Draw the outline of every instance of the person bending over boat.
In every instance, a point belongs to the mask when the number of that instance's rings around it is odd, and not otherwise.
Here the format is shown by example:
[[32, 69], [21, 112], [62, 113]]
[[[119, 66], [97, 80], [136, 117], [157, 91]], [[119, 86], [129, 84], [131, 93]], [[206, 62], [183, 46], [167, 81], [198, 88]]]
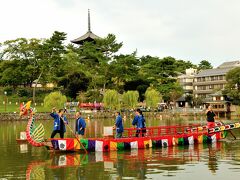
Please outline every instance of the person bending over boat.
[[206, 112], [207, 118], [207, 127], [210, 128], [214, 127], [215, 125], [215, 119], [213, 118], [217, 115], [213, 112], [212, 107], [213, 106], [208, 106], [208, 108]]
[[139, 109], [138, 108], [135, 112], [135, 116], [132, 122], [133, 127], [134, 126], [136, 126], [137, 130], [136, 131], [136, 137], [139, 137], [140, 134], [140, 137], [143, 136], [142, 130], [143, 128], [143, 123], [144, 119], [142, 115], [140, 114], [141, 110]]
[[81, 117], [81, 112], [77, 112], [75, 116], [76, 118], [76, 122], [75, 131], [79, 138], [81, 139], [83, 136], [85, 132], [86, 124], [85, 120]]
[[51, 135], [51, 138], [55, 138], [53, 137], [58, 133], [60, 134], [60, 138], [64, 138], [64, 134], [66, 131], [65, 124], [69, 123], [68, 122], [66, 116], [64, 116], [64, 109], [59, 109], [58, 113], [56, 113], [56, 108], [53, 108], [51, 113], [50, 116], [54, 118], [54, 126], [53, 131]]
[[114, 129], [116, 129], [116, 134], [115, 138], [122, 138], [122, 134], [124, 130], [123, 129], [122, 116], [121, 118], [120, 112], [115, 112], [116, 119], [115, 122]]

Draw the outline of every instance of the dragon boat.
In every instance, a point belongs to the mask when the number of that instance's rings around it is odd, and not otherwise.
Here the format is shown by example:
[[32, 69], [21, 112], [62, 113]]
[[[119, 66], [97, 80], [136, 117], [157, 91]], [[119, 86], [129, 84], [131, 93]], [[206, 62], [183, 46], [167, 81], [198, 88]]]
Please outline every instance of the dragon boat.
[[149, 148], [164, 148], [170, 146], [174, 146], [191, 145], [203, 143], [215, 143], [215, 142], [225, 138], [229, 132], [232, 133], [231, 130], [235, 129], [240, 128], [240, 123], [238, 122], [225, 124], [221, 122], [216, 122], [215, 127], [209, 128], [206, 126], [196, 125], [174, 126], [166, 126], [150, 127], [146, 128], [146, 133], [142, 134], [139, 134], [139, 137], [136, 137], [136, 128], [125, 128], [124, 131], [123, 138], [117, 138], [117, 139], [112, 136], [108, 137], [98, 138], [78, 139], [77, 137], [71, 138], [54, 138], [46, 140], [44, 137], [44, 127], [42, 124], [36, 125], [33, 111], [31, 111], [28, 122], [26, 130], [26, 134], [28, 142], [32, 145], [38, 147], [45, 146], [49, 151], [58, 152], [79, 152], [102, 151], [104, 152], [122, 150], [140, 149]]

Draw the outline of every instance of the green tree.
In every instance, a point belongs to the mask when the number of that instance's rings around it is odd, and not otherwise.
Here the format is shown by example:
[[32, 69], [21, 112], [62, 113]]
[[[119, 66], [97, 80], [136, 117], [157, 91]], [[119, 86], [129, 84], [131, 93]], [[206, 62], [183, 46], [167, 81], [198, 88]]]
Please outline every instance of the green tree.
[[59, 78], [60, 78], [65, 75], [63, 69], [65, 64], [63, 59], [64, 55], [66, 52], [66, 48], [64, 44], [64, 42], [66, 39], [66, 33], [62, 32], [55, 31], [52, 36], [48, 39], [46, 39], [41, 47], [41, 52], [39, 55], [42, 60], [41, 63], [41, 71], [39, 74], [40, 78], [43, 74], [43, 80], [58, 83]]
[[139, 95], [138, 91], [126, 91], [128, 92], [124, 92], [122, 96], [122, 100], [123, 106], [124, 108], [133, 109], [137, 106], [139, 97]]
[[46, 96], [45, 95], [44, 102], [44, 107], [50, 108], [54, 107], [59, 108], [57, 109], [63, 108], [65, 102], [66, 104], [67, 100], [67, 99], [65, 95], [61, 95], [63, 94], [60, 92], [53, 92], [51, 93]]
[[33, 102], [35, 102], [35, 96], [36, 86], [41, 79], [41, 83], [44, 84], [48, 82], [54, 83], [56, 84], [63, 75], [64, 77], [63, 69], [63, 65], [64, 65], [63, 61], [63, 57], [66, 52], [64, 44], [64, 40], [66, 40], [66, 33], [62, 32], [55, 31], [52, 36], [48, 39], [46, 39], [40, 47], [38, 55], [39, 60], [40, 59], [39, 63], [40, 69], [34, 86], [33, 93]]
[[107, 90], [104, 95], [103, 99], [104, 107], [107, 108], [111, 109], [112, 110], [116, 109], [120, 109], [120, 96], [116, 90]]
[[239, 104], [240, 106], [240, 67], [237, 67], [233, 69], [228, 72], [226, 76], [227, 84], [223, 93], [229, 96], [233, 99], [233, 103], [235, 104]]
[[210, 62], [206, 60], [202, 60], [198, 65], [198, 70], [201, 70], [212, 69], [213, 67]]
[[193, 102], [194, 106], [199, 106], [203, 104], [203, 102], [204, 98], [202, 97], [193, 97]]
[[79, 91], [81, 92], [78, 92], [77, 101], [81, 103], [82, 103], [86, 102], [86, 98], [87, 100], [86, 95], [83, 91]]
[[[77, 53], [79, 57], [79, 64], [78, 66], [81, 71], [84, 72], [89, 79], [89, 85], [88, 90], [94, 89], [95, 92], [101, 90], [102, 90], [104, 94], [106, 88], [111, 88], [111, 78], [112, 78], [111, 74], [112, 70], [110, 67], [110, 62], [113, 61], [115, 55], [122, 46], [122, 43], [118, 43], [114, 34], [108, 34], [108, 36], [104, 38], [100, 39], [98, 39], [94, 42], [85, 42], [82, 47], [76, 48], [74, 48], [70, 47], [74, 50], [73, 51]], [[110, 85], [109, 87], [105, 86]]]
[[124, 91], [128, 91], [130, 90], [135, 91], [136, 89], [139, 93], [139, 100], [141, 103], [144, 99], [144, 96], [147, 89], [150, 85], [150, 83], [146, 80], [144, 80], [144, 79], [140, 77], [136, 79], [131, 81], [126, 82], [124, 86]]
[[147, 107], [153, 108], [157, 107], [158, 103], [161, 103], [159, 102], [163, 99], [162, 98], [159, 92], [153, 88], [151, 87], [149, 87], [145, 93], [145, 99]]
[[[18, 38], [18, 39], [6, 41], [3, 44], [3, 51], [2, 55], [4, 59], [9, 61], [7, 61], [3, 62], [4, 66], [4, 71], [11, 71], [12, 65], [13, 65], [17, 72], [12, 71], [12, 74], [6, 73], [5, 74], [5, 79], [8, 79], [7, 75], [9, 75], [11, 79], [14, 76], [15, 80], [16, 83], [13, 85], [18, 85], [31, 86], [33, 81], [37, 78], [40, 70], [39, 61], [40, 60], [38, 55], [40, 51], [40, 47], [43, 42], [43, 40], [36, 39], [32, 38], [33, 39]], [[19, 76], [12, 75], [14, 74], [18, 74]]]
[[165, 83], [172, 80], [173, 77], [177, 76], [176, 66], [175, 65], [176, 61], [174, 58], [170, 57], [166, 57], [162, 59], [157, 58], [159, 57], [154, 57], [146, 56], [148, 57], [143, 57], [139, 60], [141, 61], [140, 65], [142, 65], [139, 72], [140, 76], [149, 81], [153, 86], [154, 87], [156, 87]]
[[175, 83], [170, 92], [170, 100], [176, 104], [176, 100], [182, 96], [183, 94], [183, 88], [178, 84], [180, 83]]
[[111, 71], [110, 73], [112, 78], [111, 79], [112, 82], [116, 89], [120, 91], [121, 92], [123, 92], [124, 86], [127, 82], [133, 81], [137, 79], [138, 77], [138, 72], [139, 68], [138, 65], [138, 61], [136, 57], [136, 53], [132, 53], [134, 54], [126, 55], [121, 55], [115, 56], [114, 60], [111, 62], [110, 67]]
[[176, 84], [175, 79], [172, 79], [168, 80], [169, 81], [162, 83], [164, 84], [159, 85], [157, 90], [162, 94], [164, 101], [169, 101], [167, 102], [171, 101], [175, 102], [177, 99], [177, 98], [181, 97], [182, 93], [183, 95], [183, 90], [181, 86], [177, 82]]
[[176, 69], [176, 71], [181, 73], [185, 73], [185, 70], [191, 68], [197, 69], [197, 66], [193, 64], [189, 61], [179, 60], [178, 59], [175, 63]]
[[68, 96], [74, 99], [76, 99], [77, 93], [80, 91], [86, 91], [88, 89], [89, 81], [89, 80], [84, 73], [80, 72], [74, 72], [70, 74], [68, 74], [63, 78], [59, 81], [58, 85], [63, 86], [64, 88], [64, 93]]

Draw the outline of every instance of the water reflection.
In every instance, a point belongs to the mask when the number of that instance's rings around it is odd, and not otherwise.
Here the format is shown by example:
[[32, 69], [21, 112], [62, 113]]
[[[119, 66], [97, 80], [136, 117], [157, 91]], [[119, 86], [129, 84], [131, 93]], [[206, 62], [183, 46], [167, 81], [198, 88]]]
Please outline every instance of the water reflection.
[[171, 147], [160, 149], [144, 149], [121, 152], [113, 151], [105, 153], [106, 152], [97, 152], [86, 154], [50, 154], [44, 161], [42, 160], [32, 161], [28, 164], [26, 174], [27, 179], [42, 177], [47, 178], [49, 175], [55, 179], [64, 179], [64, 177], [68, 176], [74, 172], [76, 179], [92, 179], [95, 177], [101, 177], [103, 178], [107, 176], [120, 179], [125, 178], [147, 179], [147, 175], [156, 174], [162, 174], [168, 176], [176, 176], [180, 172], [185, 170], [184, 165], [189, 164], [193, 165], [199, 163], [204, 155], [209, 155], [208, 162], [208, 169], [214, 174], [218, 169], [218, 163], [216, 153], [221, 150], [221, 143], [217, 143], [212, 145], [204, 145], [202, 144], [189, 146]]
[[[211, 145], [205, 145], [201, 144], [192, 146], [187, 146], [171, 147], [160, 149], [152, 149], [118, 152], [115, 151], [107, 153], [98, 152], [87, 154], [86, 156], [78, 154], [50, 154], [44, 147], [40, 148], [33, 147], [27, 144], [17, 144], [16, 139], [20, 137], [20, 132], [26, 128], [27, 121], [11, 121], [7, 122], [0, 122], [0, 178], [15, 179], [82, 179], [165, 179], [189, 179], [194, 177], [194, 180], [205, 178], [210, 180], [218, 178], [221, 179], [226, 178], [229, 180], [238, 178], [240, 174], [240, 141], [231, 141], [232, 137], [226, 142], [221, 142]], [[90, 119], [88, 122], [87, 137], [101, 136], [103, 126], [109, 126], [114, 123], [114, 119], [98, 120]], [[193, 119], [155, 119], [148, 123], [153, 126], [164, 125], [198, 123], [202, 122], [192, 118]], [[52, 121], [38, 121], [44, 124], [46, 137], [50, 136], [52, 129]], [[130, 127], [130, 118], [124, 122], [125, 127]], [[236, 130], [235, 135], [240, 136], [240, 131]], [[74, 121], [70, 121], [70, 125], [74, 128]], [[68, 132], [67, 137], [72, 137], [72, 133]]]
[[27, 153], [28, 151], [28, 144], [26, 143], [22, 143], [18, 146], [20, 146], [20, 153]]
[[214, 146], [218, 145], [216, 143], [214, 144], [210, 144], [208, 145], [209, 153], [208, 167], [210, 171], [214, 174], [216, 173], [216, 170], [218, 170], [218, 166], [216, 152], [217, 150]]

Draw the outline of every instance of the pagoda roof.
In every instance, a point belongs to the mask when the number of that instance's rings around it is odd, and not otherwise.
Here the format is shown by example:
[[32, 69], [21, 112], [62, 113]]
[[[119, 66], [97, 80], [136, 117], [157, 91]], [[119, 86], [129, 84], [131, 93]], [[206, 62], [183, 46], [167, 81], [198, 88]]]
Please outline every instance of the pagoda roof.
[[84, 42], [89, 42], [93, 41], [97, 39], [101, 39], [100, 37], [96, 35], [91, 31], [90, 20], [90, 10], [88, 10], [88, 29], [87, 33], [86, 33], [78, 38], [77, 38], [73, 40], [71, 40], [71, 42], [76, 44], [83, 45]]
[[80, 37], [70, 41], [73, 43], [82, 45], [83, 43], [87, 41], [87, 42], [90, 41], [94, 41], [95, 39], [99, 39], [101, 38], [90, 31], [89, 31]]

